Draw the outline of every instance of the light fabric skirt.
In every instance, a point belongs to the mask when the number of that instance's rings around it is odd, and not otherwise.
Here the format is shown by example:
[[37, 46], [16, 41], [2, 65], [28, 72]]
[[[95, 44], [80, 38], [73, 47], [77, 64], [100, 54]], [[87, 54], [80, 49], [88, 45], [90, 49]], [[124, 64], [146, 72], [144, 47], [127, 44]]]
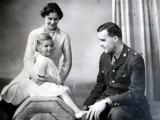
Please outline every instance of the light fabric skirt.
[[30, 85], [29, 75], [26, 69], [23, 69], [19, 75], [8, 84], [8, 85], [4, 87], [1, 93], [1, 97], [8, 103], [10, 103], [16, 106], [17, 105], [18, 105], [24, 101], [28, 96], [29, 98], [28, 87], [29, 83]]
[[32, 96], [58, 96], [62, 94], [67, 90], [68, 90], [68, 87], [60, 85], [55, 85], [57, 84], [53, 83], [46, 82], [40, 85], [38, 85], [33, 81], [32, 80], [32, 84], [29, 85], [29, 95]]
[[[33, 84], [33, 81], [29, 79], [29, 74], [26, 69], [23, 69], [19, 75], [14, 79], [10, 82], [10, 84], [4, 87], [1, 93], [2, 100], [3, 98], [7, 103], [11, 103], [11, 104], [16, 106], [20, 104], [26, 99], [30, 96], [31, 93], [29, 93], [29, 89], [34, 91], [35, 92], [31, 94], [34, 95], [35, 97], [35, 95], [39, 96], [38, 92], [39, 91], [31, 88], [29, 87], [33, 85], [36, 86], [38, 90], [39, 89], [41, 88], [38, 88], [39, 86]], [[52, 95], [52, 96], [56, 96], [59, 95], [67, 89], [68, 89], [68, 87], [59, 85], [61, 86], [54, 85], [50, 83], [44, 83], [44, 86], [42, 83], [42, 87], [43, 85], [41, 92], [43, 93], [43, 97], [45, 94], [48, 96]], [[50, 84], [49, 85], [49, 86], [46, 85]], [[56, 94], [54, 95], [52, 94]], [[50, 93], [47, 93], [48, 92]]]

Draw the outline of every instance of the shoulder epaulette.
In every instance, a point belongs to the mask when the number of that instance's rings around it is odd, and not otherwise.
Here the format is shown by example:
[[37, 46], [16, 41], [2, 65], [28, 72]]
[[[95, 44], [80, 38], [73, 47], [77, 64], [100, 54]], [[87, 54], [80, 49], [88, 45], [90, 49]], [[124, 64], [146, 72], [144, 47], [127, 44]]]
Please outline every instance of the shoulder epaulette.
[[132, 54], [132, 55], [136, 56], [138, 53], [133, 50], [134, 49], [128, 48], [128, 53]]

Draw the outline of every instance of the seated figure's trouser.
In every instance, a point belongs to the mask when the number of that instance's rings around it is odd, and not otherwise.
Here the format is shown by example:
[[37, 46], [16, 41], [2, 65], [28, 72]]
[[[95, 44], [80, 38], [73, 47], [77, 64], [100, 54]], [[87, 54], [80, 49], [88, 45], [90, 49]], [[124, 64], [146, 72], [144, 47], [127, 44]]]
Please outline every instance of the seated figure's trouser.
[[[117, 106], [112, 108], [106, 107], [106, 108], [100, 115], [100, 120], [137, 120], [135, 119], [139, 118], [138, 113], [136, 112], [138, 112], [136, 108], [133, 108], [133, 109], [129, 106]], [[86, 120], [86, 119], [84, 116], [82, 120]]]
[[[137, 109], [135, 108], [136, 109], [129, 107], [131, 106], [117, 106], [112, 108], [111, 108], [108, 114], [108, 116], [105, 116], [105, 118], [101, 118], [103, 119], [101, 120], [106, 120], [106, 117], [108, 118], [108, 120], [136, 120], [137, 117], [138, 119]], [[105, 115], [105, 112], [103, 116], [102, 114], [102, 117]]]

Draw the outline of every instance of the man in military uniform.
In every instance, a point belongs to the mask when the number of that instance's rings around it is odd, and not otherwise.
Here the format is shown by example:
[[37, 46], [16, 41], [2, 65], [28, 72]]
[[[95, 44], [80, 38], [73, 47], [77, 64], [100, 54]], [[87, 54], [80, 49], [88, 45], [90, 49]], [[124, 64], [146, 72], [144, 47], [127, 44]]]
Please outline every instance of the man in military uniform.
[[98, 34], [98, 38], [100, 42], [100, 46], [104, 48], [104, 52], [102, 54], [100, 58], [99, 67], [99, 72], [97, 78], [97, 82], [89, 97], [85, 102], [83, 108], [88, 108], [89, 110], [86, 116], [87, 119], [92, 120], [92, 119], [99, 120], [152, 120], [150, 113], [149, 106], [146, 98], [144, 94], [145, 88], [145, 68], [144, 61], [141, 55], [136, 52], [127, 46], [122, 42], [122, 36], [121, 29], [114, 23], [109, 22], [100, 26], [97, 30]]

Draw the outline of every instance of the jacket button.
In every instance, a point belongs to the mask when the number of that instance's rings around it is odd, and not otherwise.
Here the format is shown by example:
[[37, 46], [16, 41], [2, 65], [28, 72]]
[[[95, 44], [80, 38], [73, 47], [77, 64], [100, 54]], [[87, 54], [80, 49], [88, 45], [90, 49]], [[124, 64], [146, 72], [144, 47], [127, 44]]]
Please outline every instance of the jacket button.
[[104, 73], [104, 71], [101, 72]]
[[112, 83], [115, 83], [114, 79], [113, 81], [112, 79]]
[[123, 76], [124, 77], [126, 77], [125, 73]]
[[115, 70], [112, 71], [115, 72]]
[[117, 106], [117, 103], [115, 101], [114, 105]]

